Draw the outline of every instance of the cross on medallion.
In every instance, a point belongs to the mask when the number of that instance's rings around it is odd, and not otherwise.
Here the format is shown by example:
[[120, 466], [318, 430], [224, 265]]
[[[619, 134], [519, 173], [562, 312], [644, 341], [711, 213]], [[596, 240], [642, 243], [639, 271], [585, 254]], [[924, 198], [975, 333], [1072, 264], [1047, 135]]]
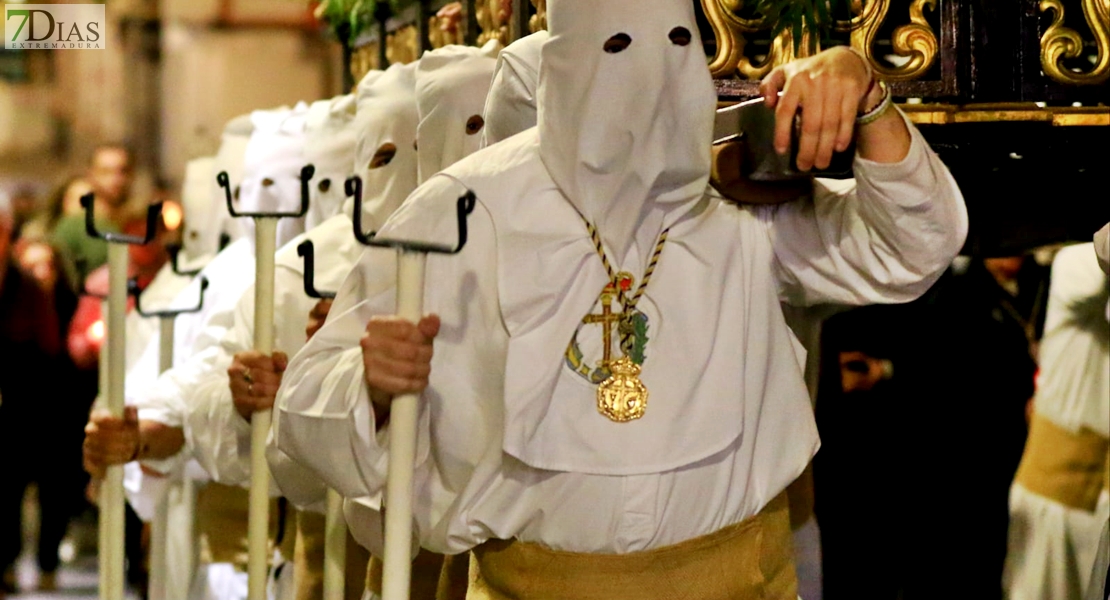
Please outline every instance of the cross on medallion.
[[603, 329], [603, 356], [600, 367], [607, 367], [611, 361], [612, 329], [614, 325], [620, 322], [622, 314], [612, 312], [611, 304], [617, 288], [610, 282], [603, 290], [600, 297], [601, 307], [601, 314], [588, 314], [583, 319], [583, 323], [589, 324], [600, 323]]
[[603, 356], [599, 366], [606, 369], [612, 361], [612, 329], [614, 325], [619, 325], [627, 316], [623, 310], [619, 313], [613, 313], [611, 305], [615, 296], [630, 291], [634, 280], [633, 276], [629, 273], [622, 271], [617, 274], [615, 282], [611, 282], [604, 287], [600, 296], [601, 314], [591, 314], [583, 317], [583, 323], [589, 324], [600, 323], [603, 328]]

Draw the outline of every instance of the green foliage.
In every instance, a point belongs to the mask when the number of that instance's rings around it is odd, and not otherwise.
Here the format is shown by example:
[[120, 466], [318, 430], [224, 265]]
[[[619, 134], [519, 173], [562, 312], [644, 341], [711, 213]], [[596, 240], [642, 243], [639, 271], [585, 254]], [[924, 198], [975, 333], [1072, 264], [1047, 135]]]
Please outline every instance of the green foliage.
[[371, 27], [374, 21], [375, 0], [327, 0], [320, 19], [326, 23], [329, 30], [340, 42], [349, 44], [362, 33]]
[[414, 3], [418, 0], [327, 0], [321, 18], [326, 24], [330, 32], [342, 42], [350, 44], [360, 35], [371, 28], [376, 21], [375, 12], [382, 2], [387, 3], [393, 13], [398, 13]]
[[795, 54], [799, 53], [803, 39], [803, 33], [807, 31], [811, 33], [807, 48], [811, 53], [816, 51], [818, 40], [825, 46], [830, 38], [834, 23], [834, 15], [845, 14], [849, 11], [849, 0], [756, 0], [755, 10], [764, 17], [767, 22], [772, 24], [772, 31], [775, 36], [787, 30], [791, 30]]

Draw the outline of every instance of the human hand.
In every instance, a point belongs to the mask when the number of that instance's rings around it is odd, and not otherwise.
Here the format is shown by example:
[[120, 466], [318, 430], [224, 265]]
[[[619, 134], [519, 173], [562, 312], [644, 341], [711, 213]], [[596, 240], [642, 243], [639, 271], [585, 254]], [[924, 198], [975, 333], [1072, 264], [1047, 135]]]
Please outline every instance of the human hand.
[[236, 354], [231, 365], [228, 369], [229, 385], [235, 407], [240, 416], [249, 422], [254, 413], [271, 409], [275, 401], [276, 394], [281, 383], [283, 374], [288, 364], [288, 357], [283, 352], [274, 352], [270, 357], [254, 350]]
[[856, 116], [865, 109], [879, 102], [882, 95], [881, 87], [873, 84], [871, 69], [860, 56], [842, 45], [824, 51], [814, 56], [801, 59], [779, 66], [763, 79], [760, 89], [768, 107], [775, 108], [776, 115], [775, 148], [781, 155], [789, 151], [796, 116], [800, 108], [801, 121], [797, 167], [804, 172], [815, 166], [822, 169], [828, 167], [834, 150], [843, 152], [850, 144], [854, 134]]
[[93, 412], [85, 429], [85, 439], [83, 445], [83, 462], [85, 470], [96, 478], [102, 478], [108, 466], [125, 464], [137, 458], [140, 440], [139, 423], [136, 406], [126, 406], [121, 417], [114, 416], [104, 409], [98, 409]]
[[380, 424], [388, 413], [390, 404], [395, 395], [421, 392], [427, 387], [431, 360], [433, 356], [433, 341], [438, 333], [441, 324], [438, 315], [427, 315], [416, 324], [396, 316], [371, 318], [360, 343], [365, 371], [365, 376]]
[[314, 335], [324, 324], [328, 315], [333, 302], [332, 299], [325, 298], [318, 301], [310, 311], [306, 328], [306, 335], [307, 339], [311, 339]]

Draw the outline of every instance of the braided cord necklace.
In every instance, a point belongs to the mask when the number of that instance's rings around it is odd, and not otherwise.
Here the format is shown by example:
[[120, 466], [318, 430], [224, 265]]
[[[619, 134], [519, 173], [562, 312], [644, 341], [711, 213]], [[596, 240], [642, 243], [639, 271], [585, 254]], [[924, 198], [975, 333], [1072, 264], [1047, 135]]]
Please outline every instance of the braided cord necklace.
[[[610, 280], [601, 294], [603, 313], [599, 315], [587, 315], [582, 321], [586, 323], [600, 323], [603, 327], [603, 362], [610, 372], [610, 376], [599, 385], [597, 391], [597, 405], [599, 413], [616, 422], [626, 422], [642, 417], [646, 409], [648, 391], [639, 377], [646, 344], [646, 318], [635, 308], [651, 280], [668, 236], [669, 228], [662, 231], [657, 240], [653, 253], [637, 288], [630, 298], [626, 293], [631, 287], [632, 275], [624, 272], [614, 272], [595, 226], [584, 219], [588, 232]], [[611, 357], [611, 326], [614, 320], [618, 323], [622, 356], [614, 361]], [[614, 293], [622, 311], [614, 316], [611, 312], [609, 303]], [[637, 332], [637, 316], [642, 327]]]

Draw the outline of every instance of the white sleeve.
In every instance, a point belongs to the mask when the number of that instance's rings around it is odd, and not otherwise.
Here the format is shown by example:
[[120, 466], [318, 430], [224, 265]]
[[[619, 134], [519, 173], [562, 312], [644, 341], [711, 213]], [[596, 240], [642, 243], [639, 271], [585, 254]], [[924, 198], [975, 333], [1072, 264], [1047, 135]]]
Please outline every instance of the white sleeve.
[[375, 311], [370, 301], [362, 300], [369, 273], [376, 282], [392, 282], [395, 275], [395, 254], [388, 250], [368, 250], [340, 288], [326, 323], [290, 362], [275, 407], [275, 421], [271, 445], [320, 476], [326, 484], [349, 498], [375, 495], [384, 483], [387, 460], [384, 443], [373, 429], [374, 416], [364, 378], [360, 339], [371, 316], [391, 312], [393, 293], [391, 288], [378, 294]]
[[968, 221], [964, 200], [950, 172], [927, 144], [920, 132], [906, 119], [912, 140], [907, 156], [899, 163], [878, 163], [857, 157], [854, 164], [855, 180], [843, 181], [816, 180], [813, 202], [796, 202], [754, 209], [768, 225], [774, 249], [781, 300], [800, 306], [824, 303], [859, 304], [906, 302], [921, 296], [937, 280], [960, 250], [967, 235]]
[[213, 480], [226, 485], [248, 485], [250, 478], [250, 448], [251, 426], [235, 409], [229, 387], [227, 371], [236, 353], [248, 350], [252, 347], [253, 313], [253, 297], [254, 289], [251, 285], [240, 297], [234, 309], [230, 327], [223, 330], [224, 336], [210, 350], [211, 360], [195, 371], [194, 383], [186, 392], [184, 406], [185, 410], [183, 422], [186, 444], [190, 454], [209, 474]]
[[159, 377], [160, 357], [160, 333], [156, 331], [150, 338], [139, 356], [128, 370], [125, 382], [125, 404], [130, 405], [139, 405], [141, 395], [152, 387]]
[[[275, 300], [275, 349], [285, 352], [291, 358], [305, 345], [308, 314], [317, 301], [303, 294], [303, 273], [279, 262], [275, 269], [275, 286], [278, 296]], [[282, 495], [294, 504], [298, 509], [324, 512], [326, 508], [326, 487], [321, 479], [312, 472], [279, 450], [273, 442], [279, 423], [275, 417], [272, 424], [267, 446], [267, 460], [273, 480]], [[330, 260], [339, 260], [339, 257], [331, 256]], [[287, 380], [287, 376], [283, 376], [283, 383]]]
[[[221, 336], [232, 326], [233, 310], [214, 305], [212, 310], [196, 315], [183, 315], [179, 320], [177, 330], [181, 332], [183, 317], [193, 317], [198, 322], [190, 324], [196, 327], [203, 323], [204, 329], [192, 339], [191, 350], [175, 356], [175, 367], [160, 375], [154, 385], [136, 398], [140, 420], [155, 421], [171, 427], [186, 428], [186, 418], [190, 409], [189, 401], [202, 375], [214, 370], [225, 369], [230, 365], [220, 351], [216, 336]], [[190, 452], [181, 452], [173, 458], [165, 461], [152, 461], [147, 465], [160, 472], [170, 472], [179, 466], [178, 462]], [[185, 430], [186, 450], [191, 447], [188, 428]]]

